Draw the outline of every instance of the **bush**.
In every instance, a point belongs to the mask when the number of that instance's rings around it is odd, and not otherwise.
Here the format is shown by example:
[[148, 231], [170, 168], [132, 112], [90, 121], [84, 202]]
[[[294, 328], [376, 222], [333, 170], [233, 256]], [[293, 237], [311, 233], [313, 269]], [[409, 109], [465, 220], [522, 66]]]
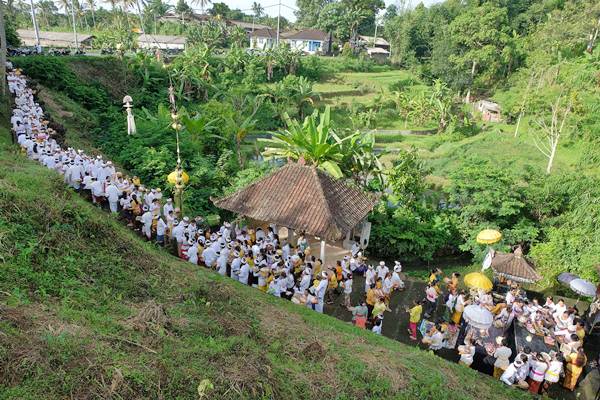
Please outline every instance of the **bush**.
[[106, 90], [97, 82], [92, 82], [84, 83], [69, 69], [65, 60], [57, 57], [31, 56], [28, 57], [18, 57], [13, 59], [13, 63], [16, 67], [21, 68], [26, 71], [27, 76], [38, 82], [55, 90], [62, 91], [85, 108], [89, 110], [96, 109], [103, 110], [113, 103]]

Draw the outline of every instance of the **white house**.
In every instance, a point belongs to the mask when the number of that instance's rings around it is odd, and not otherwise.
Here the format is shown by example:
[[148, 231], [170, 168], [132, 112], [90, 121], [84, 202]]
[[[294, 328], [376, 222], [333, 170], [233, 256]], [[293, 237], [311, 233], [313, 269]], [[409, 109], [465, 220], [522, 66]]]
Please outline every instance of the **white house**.
[[[265, 28], [256, 30], [250, 33], [250, 48], [252, 49], [265, 50], [273, 48], [275, 46], [277, 37], [277, 30], [270, 28]], [[284, 39], [283, 38], [280, 32], [280, 40]]]
[[323, 53], [328, 53], [330, 45], [330, 37], [326, 32], [314, 29], [307, 29], [296, 32], [286, 33], [285, 32], [284, 37], [285, 42], [289, 44], [291, 48], [308, 54]]
[[160, 49], [181, 50], [185, 49], [186, 42], [186, 38], [182, 36], [159, 35], [145, 34], [141, 34], [138, 38], [138, 47], [142, 49]]

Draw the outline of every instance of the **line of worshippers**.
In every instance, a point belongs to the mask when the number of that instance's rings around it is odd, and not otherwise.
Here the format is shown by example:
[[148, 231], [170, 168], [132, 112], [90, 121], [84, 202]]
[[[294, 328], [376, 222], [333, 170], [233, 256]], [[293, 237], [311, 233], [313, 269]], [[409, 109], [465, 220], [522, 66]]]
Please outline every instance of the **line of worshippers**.
[[[459, 274], [455, 272], [449, 277], [444, 278], [441, 269], [432, 269], [425, 291], [423, 300], [415, 301], [413, 307], [409, 309], [409, 331], [411, 339], [417, 340], [417, 327], [419, 323], [424, 324], [422, 343], [435, 353], [444, 348], [457, 349], [460, 356], [459, 363], [468, 367], [474, 366], [474, 361], [478, 356], [485, 371], [493, 366], [493, 376], [508, 385], [527, 390], [535, 394], [543, 394], [562, 379], [563, 388], [573, 391], [587, 361], [583, 346], [586, 334], [584, 321], [579, 317], [579, 311], [574, 307], [567, 307], [562, 299], [555, 302], [550, 295], [542, 306], [537, 299], [528, 299], [526, 292], [515, 282], [507, 281], [509, 289], [505, 296], [496, 295], [497, 302], [491, 293], [480, 290], [459, 290]], [[540, 335], [551, 350], [547, 352], [534, 352], [527, 344], [517, 347], [518, 354], [514, 354], [508, 343], [512, 325], [516, 323], [530, 335]], [[483, 307], [493, 315], [493, 325], [487, 329], [478, 329], [470, 325], [463, 317], [464, 308], [473, 304]], [[428, 322], [439, 309], [437, 305], [442, 305], [443, 315], [432, 323]]]
[[[343, 294], [343, 304], [353, 315], [354, 324], [381, 334], [384, 311], [389, 311], [390, 297], [394, 291], [403, 290], [404, 284], [400, 278], [401, 265], [397, 260], [391, 270], [384, 261], [375, 267], [366, 264], [357, 245], [352, 248], [351, 255], [337, 261], [335, 266], [323, 266], [322, 261], [311, 254], [307, 239], [301, 234], [294, 246], [278, 237], [276, 227], [270, 226], [267, 231], [238, 228], [226, 223], [215, 233], [205, 226], [201, 217], [179, 219], [179, 211], [168, 198], [163, 205], [161, 189], [145, 190], [137, 177], [129, 178], [116, 171], [114, 165], [100, 156], [93, 157], [72, 148], [63, 149], [52, 137], [53, 133], [23, 74], [7, 62], [9, 91], [14, 95], [15, 105], [11, 118], [12, 127], [19, 144], [28, 157], [63, 175], [66, 184], [88, 195], [95, 204], [104, 205], [113, 213], [121, 212], [131, 226], [137, 227], [148, 240], [154, 239], [160, 244], [170, 243], [176, 249], [178, 256], [194, 264], [202, 264], [243, 283], [275, 296], [284, 297], [322, 313], [325, 302], [333, 303], [335, 293]], [[412, 339], [417, 340], [417, 324], [432, 316], [442, 296], [441, 283], [446, 282], [445, 306], [449, 317], [433, 324], [425, 333], [422, 341], [432, 350], [456, 346], [458, 326], [465, 324], [461, 314], [468, 304], [480, 304], [495, 315], [494, 327], [504, 333], [491, 338], [490, 332], [467, 327], [467, 335], [458, 347], [462, 364], [470, 366], [473, 362], [476, 346], [482, 346], [494, 361], [494, 375], [507, 384], [529, 389], [535, 393], [546, 390], [564, 375], [563, 386], [573, 390], [587, 360], [582, 346], [585, 331], [575, 309], [568, 309], [561, 300], [555, 304], [550, 297], [543, 306], [527, 299], [519, 288], [512, 289], [502, 302], [495, 304], [491, 295], [482, 291], [468, 293], [458, 290], [458, 273], [444, 280], [440, 269], [432, 271], [423, 301], [416, 301], [409, 310], [409, 331]], [[560, 346], [560, 352], [536, 354], [524, 346], [513, 359], [504, 337], [507, 329], [515, 319], [532, 331], [550, 329]], [[350, 302], [355, 274], [365, 274], [364, 299], [354, 306]]]
[[[391, 270], [382, 260], [377, 267], [367, 266], [358, 245], [353, 246], [351, 254], [336, 262], [336, 266], [323, 266], [323, 262], [312, 255], [308, 242], [304, 235], [299, 236], [294, 246], [278, 237], [276, 227], [270, 226], [266, 233], [261, 229], [233, 228], [228, 222], [213, 233], [202, 218], [180, 217], [180, 210], [176, 208], [170, 198], [163, 203], [161, 188], [146, 190], [136, 176], [130, 178], [117, 171], [111, 161], [106, 160], [100, 155], [94, 157], [72, 148], [63, 149], [52, 136], [54, 132], [49, 128], [42, 109], [34, 99], [35, 92], [27, 87], [27, 80], [20, 70], [7, 63], [8, 71], [7, 78], [10, 92], [15, 96], [15, 106], [11, 120], [17, 141], [28, 157], [61, 174], [66, 184], [90, 198], [93, 203], [107, 208], [113, 213], [122, 213], [129, 225], [138, 229], [149, 240], [155, 240], [160, 245], [171, 244], [179, 257], [197, 265], [204, 265], [247, 285], [251, 285], [266, 293], [286, 298], [320, 312], [326, 303], [332, 304], [336, 294], [343, 295], [343, 306], [353, 313], [353, 323], [362, 328], [370, 328], [380, 335], [384, 311], [389, 311], [390, 296], [393, 292], [405, 288], [400, 278], [401, 266], [398, 261]], [[354, 273], [366, 274], [364, 299], [356, 306], [351, 305]]]

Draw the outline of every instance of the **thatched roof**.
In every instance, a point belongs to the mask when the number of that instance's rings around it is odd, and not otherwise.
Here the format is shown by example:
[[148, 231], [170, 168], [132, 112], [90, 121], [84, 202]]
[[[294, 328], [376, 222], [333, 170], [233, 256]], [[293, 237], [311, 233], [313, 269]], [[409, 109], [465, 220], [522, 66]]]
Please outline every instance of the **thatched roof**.
[[371, 196], [332, 177], [313, 166], [307, 166], [295, 163], [288, 164], [256, 182], [230, 195], [213, 201], [216, 206], [260, 221], [270, 222], [325, 239], [334, 241], [340, 239], [362, 221], [373, 208], [377, 201], [377, 196]]
[[533, 266], [529, 264], [523, 256], [521, 248], [519, 247], [512, 253], [495, 252], [491, 265], [496, 274], [506, 277], [508, 279], [526, 283], [533, 283], [542, 279]]

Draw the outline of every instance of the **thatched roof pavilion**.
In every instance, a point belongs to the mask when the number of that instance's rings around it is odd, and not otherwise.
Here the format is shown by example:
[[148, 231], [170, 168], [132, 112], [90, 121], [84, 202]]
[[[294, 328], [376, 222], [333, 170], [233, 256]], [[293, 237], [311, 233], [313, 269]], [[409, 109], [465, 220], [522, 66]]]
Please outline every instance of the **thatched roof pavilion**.
[[529, 264], [522, 254], [522, 249], [519, 247], [512, 253], [495, 252], [491, 265], [492, 268], [497, 275], [519, 282], [528, 283], [533, 283], [542, 279], [542, 278], [532, 265]]
[[318, 237], [324, 240], [333, 241], [341, 239], [365, 218], [377, 202], [377, 196], [369, 195], [334, 178], [313, 166], [307, 166], [297, 163], [289, 163], [256, 182], [230, 195], [213, 201], [216, 206], [253, 219], [277, 224]]

